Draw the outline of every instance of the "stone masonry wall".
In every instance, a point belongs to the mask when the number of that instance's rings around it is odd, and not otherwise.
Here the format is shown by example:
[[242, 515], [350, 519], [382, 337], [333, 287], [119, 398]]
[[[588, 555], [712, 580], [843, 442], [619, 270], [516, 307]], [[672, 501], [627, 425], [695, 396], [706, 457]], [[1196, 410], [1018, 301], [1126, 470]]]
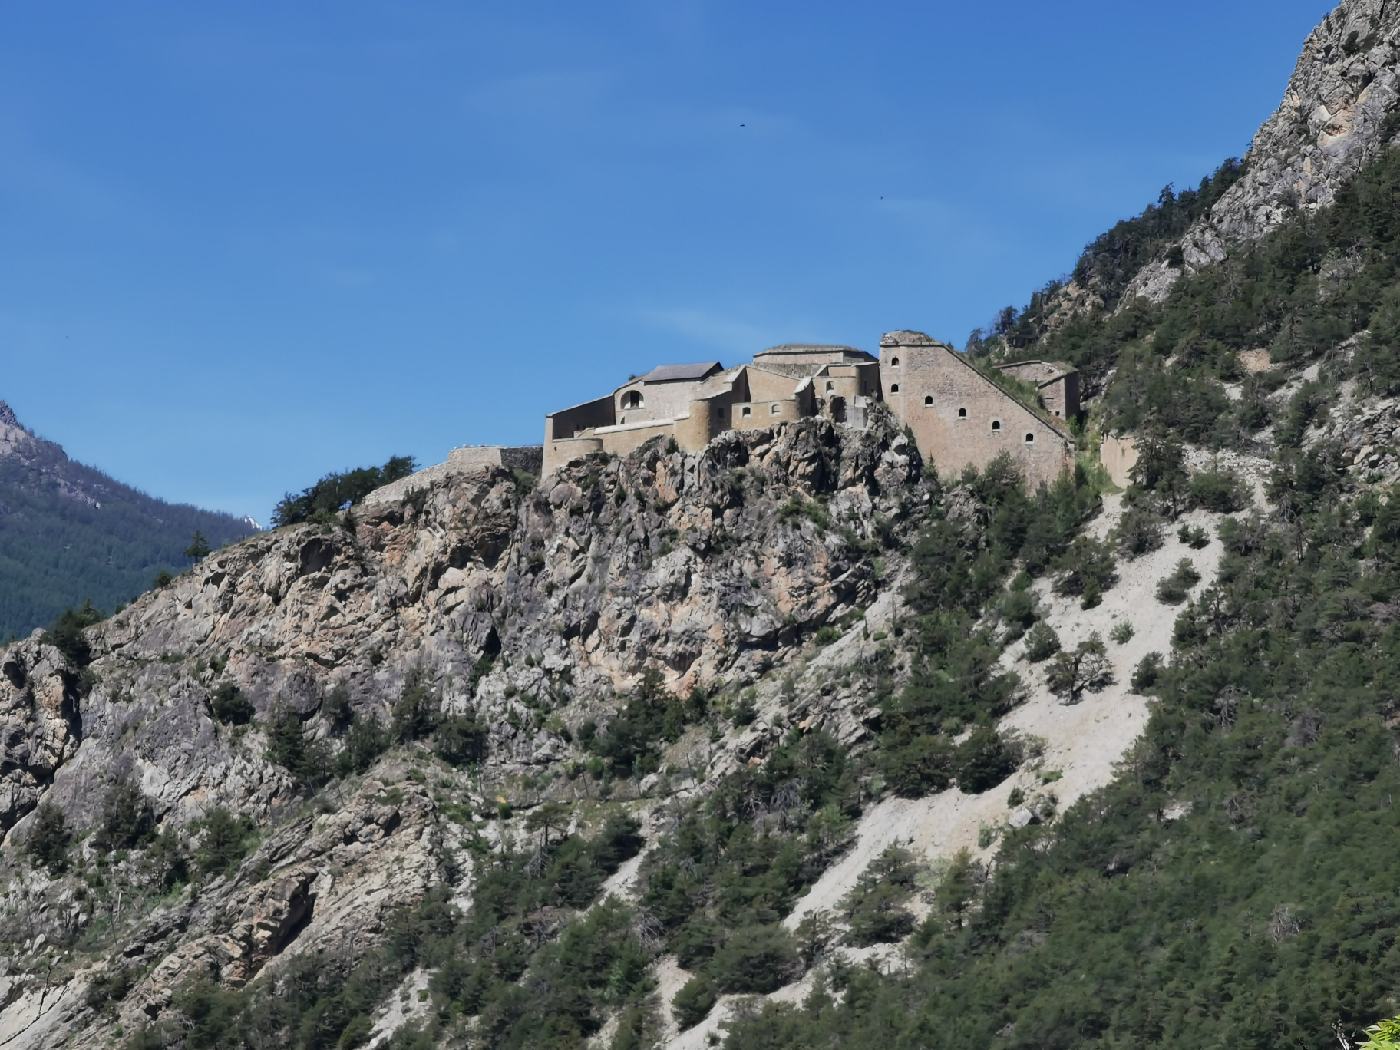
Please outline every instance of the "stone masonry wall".
[[1073, 444], [1065, 435], [995, 386], [952, 350], [917, 333], [894, 333], [881, 341], [881, 373], [885, 399], [896, 416], [909, 426], [922, 455], [942, 474], [956, 474], [969, 465], [980, 469], [1002, 452], [1009, 453], [1022, 469], [1031, 487], [1051, 483], [1073, 465]]
[[465, 446], [451, 450], [445, 462], [427, 467], [407, 477], [374, 490], [365, 497], [363, 504], [372, 505], [399, 502], [411, 494], [449, 476], [477, 470], [503, 468], [537, 474], [541, 473], [543, 449], [539, 446]]

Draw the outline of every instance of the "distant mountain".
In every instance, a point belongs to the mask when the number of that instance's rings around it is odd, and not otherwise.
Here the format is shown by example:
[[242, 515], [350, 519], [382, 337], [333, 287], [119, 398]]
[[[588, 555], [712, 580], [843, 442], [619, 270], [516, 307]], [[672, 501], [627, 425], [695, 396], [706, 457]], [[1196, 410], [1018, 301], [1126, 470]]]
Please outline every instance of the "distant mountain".
[[189, 562], [183, 553], [198, 529], [213, 548], [250, 535], [256, 528], [249, 520], [158, 500], [69, 458], [59, 445], [39, 438], [22, 425], [8, 405], [0, 400], [0, 639], [24, 634], [48, 622], [63, 609], [88, 599], [106, 611], [144, 591], [161, 569], [177, 571]]

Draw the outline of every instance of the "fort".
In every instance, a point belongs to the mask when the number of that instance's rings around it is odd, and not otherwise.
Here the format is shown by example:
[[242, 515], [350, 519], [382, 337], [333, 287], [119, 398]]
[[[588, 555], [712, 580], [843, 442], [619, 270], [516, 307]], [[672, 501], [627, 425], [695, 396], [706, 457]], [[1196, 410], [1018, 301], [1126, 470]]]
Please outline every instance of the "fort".
[[788, 343], [760, 351], [749, 363], [726, 369], [717, 361], [662, 365], [627, 381], [607, 395], [547, 414], [542, 447], [469, 446], [453, 450], [446, 460], [369, 494], [366, 503], [395, 502], [441, 477], [498, 465], [547, 477], [562, 466], [596, 452], [624, 455], [657, 438], [673, 441], [684, 451], [699, 451], [720, 433], [761, 429], [802, 418], [823, 417], [848, 427], [861, 428], [881, 403], [907, 426], [924, 460], [942, 474], [955, 474], [969, 466], [981, 468], [1001, 453], [1009, 453], [1032, 487], [1054, 481], [1073, 466], [1075, 443], [1066, 423], [1079, 413], [1079, 375], [1073, 368], [1056, 362], [1024, 361], [997, 366], [1023, 396], [1016, 396], [950, 346], [917, 331], [898, 330], [881, 337], [878, 357], [852, 346]]
[[656, 438], [672, 439], [684, 451], [699, 451], [722, 431], [762, 429], [784, 421], [821, 416], [850, 427], [862, 427], [876, 404], [883, 403], [908, 427], [922, 456], [943, 474], [956, 473], [968, 466], [981, 467], [1003, 452], [1011, 454], [1032, 486], [1052, 482], [1073, 465], [1074, 441], [1066, 425], [1079, 411], [1079, 380], [1074, 368], [1053, 362], [1029, 361], [1000, 366], [1000, 371], [1035, 394], [1022, 399], [1013, 395], [948, 345], [914, 330], [887, 332], [880, 341], [878, 358], [853, 346], [785, 344], [757, 353], [750, 363], [727, 369], [716, 361], [660, 366], [619, 386], [607, 395], [546, 415], [542, 460], [545, 475], [594, 451], [623, 455]]

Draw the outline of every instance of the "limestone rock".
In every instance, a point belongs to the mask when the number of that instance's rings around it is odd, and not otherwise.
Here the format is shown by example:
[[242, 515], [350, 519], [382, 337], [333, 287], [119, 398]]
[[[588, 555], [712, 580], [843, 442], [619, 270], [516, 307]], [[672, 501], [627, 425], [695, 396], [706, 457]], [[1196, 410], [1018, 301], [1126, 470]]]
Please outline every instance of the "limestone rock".
[[1162, 260], [1148, 265], [1133, 279], [1123, 299], [1141, 296], [1160, 302], [1180, 276], [1221, 260], [1233, 248], [1266, 235], [1298, 211], [1310, 212], [1331, 205], [1341, 187], [1393, 138], [1396, 130], [1391, 118], [1400, 102], [1400, 8], [1386, 0], [1345, 0], [1309, 35], [1278, 109], [1257, 132], [1246, 158], [1246, 171], [1203, 218], [1193, 225], [1180, 242], [1185, 266], [1175, 269]]

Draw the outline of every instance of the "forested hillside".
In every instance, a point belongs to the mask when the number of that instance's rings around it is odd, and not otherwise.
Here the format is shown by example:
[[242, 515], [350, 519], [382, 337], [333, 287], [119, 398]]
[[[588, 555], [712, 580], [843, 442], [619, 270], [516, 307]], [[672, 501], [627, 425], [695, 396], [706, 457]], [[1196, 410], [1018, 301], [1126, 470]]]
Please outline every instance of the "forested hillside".
[[[1326, 209], [1296, 216], [1266, 238], [1179, 282], [1159, 304], [1143, 299], [1085, 312], [1038, 338], [986, 341], [982, 354], [1067, 359], [1083, 369], [1100, 396], [1090, 415], [1099, 428], [1138, 434], [1144, 454], [1126, 499], [1158, 529], [1191, 500], [1182, 444], [1255, 468], [1261, 504], [1220, 528], [1225, 555], [1218, 582], [1186, 603], [1175, 622], [1171, 660], [1145, 668], [1135, 685], [1156, 699], [1152, 721], [1110, 788], [1078, 804], [1057, 824], [1010, 831], [990, 867], [951, 868], [909, 949], [913, 972], [893, 977], [854, 967], [835, 970], [800, 1008], [772, 1007], [733, 1027], [728, 1047], [857, 1047], [1326, 1046], [1334, 1023], [1343, 1034], [1400, 1005], [1400, 917], [1392, 859], [1400, 845], [1397, 678], [1400, 673], [1400, 500], [1393, 448], [1400, 355], [1400, 150], [1392, 146], [1358, 174]], [[1151, 248], [1154, 208], [1118, 231], [1138, 231]]]
[[114, 481], [97, 470], [70, 460], [58, 445], [37, 438], [24, 430], [7, 406], [0, 402], [0, 639], [20, 636], [51, 621], [62, 610], [90, 599], [97, 607], [109, 610], [147, 589], [160, 571], [178, 572], [191, 564], [185, 553], [197, 531], [214, 547], [251, 534], [252, 526], [246, 521], [184, 505], [169, 504]]

